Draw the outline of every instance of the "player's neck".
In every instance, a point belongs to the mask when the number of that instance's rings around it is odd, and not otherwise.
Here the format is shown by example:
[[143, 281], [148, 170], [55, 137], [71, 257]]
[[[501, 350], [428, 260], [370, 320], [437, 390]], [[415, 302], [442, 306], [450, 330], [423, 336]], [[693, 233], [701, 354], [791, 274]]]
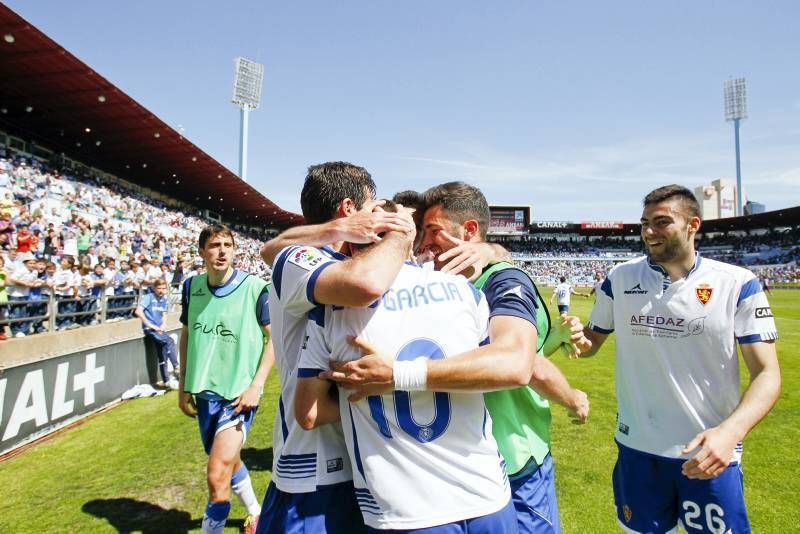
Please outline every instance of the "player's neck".
[[232, 275], [234, 270], [232, 266], [230, 266], [224, 271], [220, 271], [212, 269], [208, 269], [208, 282], [210, 286], [215, 287], [222, 286], [229, 280]]
[[684, 257], [678, 258], [672, 261], [663, 263], [658, 263], [668, 274], [672, 282], [685, 278], [694, 267], [696, 262], [696, 255], [694, 250], [692, 249]]

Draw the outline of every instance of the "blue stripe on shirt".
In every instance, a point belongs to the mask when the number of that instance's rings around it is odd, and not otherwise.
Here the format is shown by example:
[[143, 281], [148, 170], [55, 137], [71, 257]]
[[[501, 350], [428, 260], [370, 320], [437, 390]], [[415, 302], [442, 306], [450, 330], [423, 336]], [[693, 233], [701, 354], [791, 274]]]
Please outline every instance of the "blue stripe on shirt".
[[282, 273], [285, 263], [288, 257], [297, 247], [288, 247], [279, 255], [274, 264], [272, 281], [276, 291], [276, 295], [280, 298], [281, 293]]
[[600, 289], [610, 298], [613, 299], [613, 293], [611, 283], [609, 277], [605, 278], [602, 284]]
[[328, 267], [336, 263], [332, 261], [323, 264], [313, 272], [309, 279], [307, 283], [306, 290], [306, 297], [309, 302], [316, 303], [314, 296], [314, 289], [318, 278], [323, 271]]
[[763, 291], [763, 289], [760, 283], [757, 279], [753, 278], [748, 281], [742, 286], [737, 303], [737, 308], [742, 302], [742, 301], [754, 295]]

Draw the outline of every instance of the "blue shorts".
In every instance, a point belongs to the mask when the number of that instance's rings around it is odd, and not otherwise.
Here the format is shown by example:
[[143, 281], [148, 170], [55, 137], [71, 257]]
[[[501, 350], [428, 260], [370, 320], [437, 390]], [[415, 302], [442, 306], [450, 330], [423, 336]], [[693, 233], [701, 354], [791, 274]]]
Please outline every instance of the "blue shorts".
[[402, 530], [366, 528], [370, 534], [391, 534], [395, 533], [414, 534], [514, 534], [518, 533], [516, 514], [511, 500], [502, 509], [494, 513], [469, 519], [431, 527]]
[[241, 428], [244, 435], [243, 444], [254, 420], [257, 408], [241, 412], [234, 416], [235, 407], [230, 404], [234, 402], [215, 395], [210, 395], [204, 392], [195, 396], [200, 434], [206, 454], [210, 454], [214, 439], [217, 433], [227, 428], [241, 424]]
[[270, 481], [263, 503], [260, 517], [257, 528], [257, 534], [322, 534], [347, 533], [360, 534], [366, 532], [361, 513], [356, 500], [352, 481], [342, 483], [320, 486], [313, 492], [292, 494], [281, 491]]
[[510, 479], [513, 503], [516, 511], [519, 532], [526, 534], [557, 534], [561, 532], [559, 512], [555, 486], [554, 467], [552, 456], [548, 453], [541, 466], [537, 469], [534, 461], [532, 471], [523, 473]]
[[685, 459], [665, 458], [634, 450], [618, 443], [619, 455], [613, 474], [613, 486], [619, 524], [627, 531], [661, 533], [670, 531], [680, 522], [687, 532], [723, 532], [746, 533], [750, 531], [743, 494], [743, 475], [740, 463], [732, 463], [718, 477], [708, 480], [694, 480], [686, 477], [680, 472]]
[[558, 305], [559, 314], [563, 314], [567, 313], [569, 309], [569, 305]]

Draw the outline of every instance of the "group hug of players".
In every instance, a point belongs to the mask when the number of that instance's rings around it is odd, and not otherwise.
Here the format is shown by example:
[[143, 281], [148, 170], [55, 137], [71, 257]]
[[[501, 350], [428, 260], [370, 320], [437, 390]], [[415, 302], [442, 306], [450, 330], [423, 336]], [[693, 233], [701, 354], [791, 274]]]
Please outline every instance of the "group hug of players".
[[[511, 265], [506, 250], [485, 242], [490, 208], [479, 189], [460, 182], [442, 184], [422, 193], [403, 192], [393, 202], [375, 201], [375, 185], [367, 170], [348, 163], [334, 162], [309, 167], [300, 201], [307, 225], [290, 229], [263, 245], [260, 255], [272, 268], [272, 284], [232, 268], [236, 243], [226, 226], [209, 226], [200, 235], [199, 248], [208, 272], [188, 279], [183, 287], [179, 406], [185, 414], [197, 418], [208, 461], [209, 500], [203, 517], [202, 532], [222, 532], [234, 492], [250, 513], [244, 530], [266, 533], [383, 532], [546, 533], [561, 532], [550, 443], [550, 401], [563, 405], [576, 420], [586, 423], [590, 406], [585, 393], [572, 387], [548, 356], [559, 349], [573, 356], [591, 356], [616, 329], [617, 460], [612, 477], [619, 526], [627, 532], [671, 532], [680, 524], [688, 532], [749, 532], [741, 472], [742, 439], [774, 406], [780, 391], [775, 322], [760, 284], [750, 271], [701, 257], [694, 249], [694, 237], [701, 225], [698, 204], [689, 190], [675, 185], [658, 188], [645, 197], [641, 223], [647, 255], [616, 266], [599, 286], [588, 326], [566, 314], [550, 316], [531, 278]], [[260, 505], [239, 454], [258, 407], [265, 380], [275, 363], [280, 373], [281, 392], [275, 416], [272, 480]], [[737, 341], [751, 378], [748, 388], [740, 395]]]

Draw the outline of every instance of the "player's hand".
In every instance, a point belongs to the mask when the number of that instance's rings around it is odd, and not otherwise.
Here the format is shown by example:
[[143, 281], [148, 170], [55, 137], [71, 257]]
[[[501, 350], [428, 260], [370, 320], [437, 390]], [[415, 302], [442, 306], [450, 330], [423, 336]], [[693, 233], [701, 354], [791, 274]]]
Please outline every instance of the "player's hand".
[[[358, 391], [366, 392], [363, 396], [391, 391], [394, 383], [393, 370], [394, 359], [381, 353], [378, 349], [369, 343], [357, 337], [348, 337], [348, 342], [359, 349], [364, 355], [360, 359], [347, 362], [332, 362], [332, 370], [320, 373], [319, 378], [333, 381], [345, 388], [351, 390], [355, 390], [353, 396], [359, 397]], [[367, 390], [367, 386], [371, 387]]]
[[237, 415], [243, 411], [247, 411], [258, 407], [261, 398], [262, 388], [251, 385], [238, 397], [230, 404], [235, 407], [234, 414]]
[[407, 233], [415, 233], [416, 229], [414, 223], [411, 210], [401, 210], [397, 213], [386, 212], [380, 208], [386, 201], [366, 201], [361, 210], [349, 217], [344, 217], [337, 220], [337, 241], [346, 241], [352, 243], [362, 244], [380, 241], [379, 234], [389, 231], [397, 231]]
[[179, 391], [178, 398], [179, 407], [184, 414], [188, 416], [193, 418], [197, 416], [197, 410], [194, 398], [192, 394], [184, 391]]
[[590, 405], [588, 395], [580, 389], [573, 389], [573, 397], [570, 408], [568, 408], [570, 416], [576, 424], [585, 424], [588, 419], [590, 409]]
[[718, 426], [706, 430], [700, 433], [687, 444], [681, 454], [688, 454], [699, 447], [701, 447], [697, 453], [683, 464], [682, 472], [687, 478], [705, 480], [717, 477], [727, 468], [733, 456], [734, 449], [741, 439], [738, 435], [722, 426]]
[[451, 235], [444, 230], [439, 230], [438, 234], [455, 246], [437, 256], [440, 263], [444, 263], [441, 272], [447, 272], [455, 275], [461, 274], [471, 281], [476, 280], [490, 262], [496, 259], [493, 248], [487, 243], [476, 243], [464, 241]]
[[558, 321], [554, 324], [550, 335], [555, 335], [560, 339], [562, 343], [560, 348], [563, 354], [572, 359], [578, 358], [582, 352], [590, 349], [592, 345], [590, 340], [583, 334], [584, 326], [578, 316], [569, 316], [565, 314], [561, 314]]

